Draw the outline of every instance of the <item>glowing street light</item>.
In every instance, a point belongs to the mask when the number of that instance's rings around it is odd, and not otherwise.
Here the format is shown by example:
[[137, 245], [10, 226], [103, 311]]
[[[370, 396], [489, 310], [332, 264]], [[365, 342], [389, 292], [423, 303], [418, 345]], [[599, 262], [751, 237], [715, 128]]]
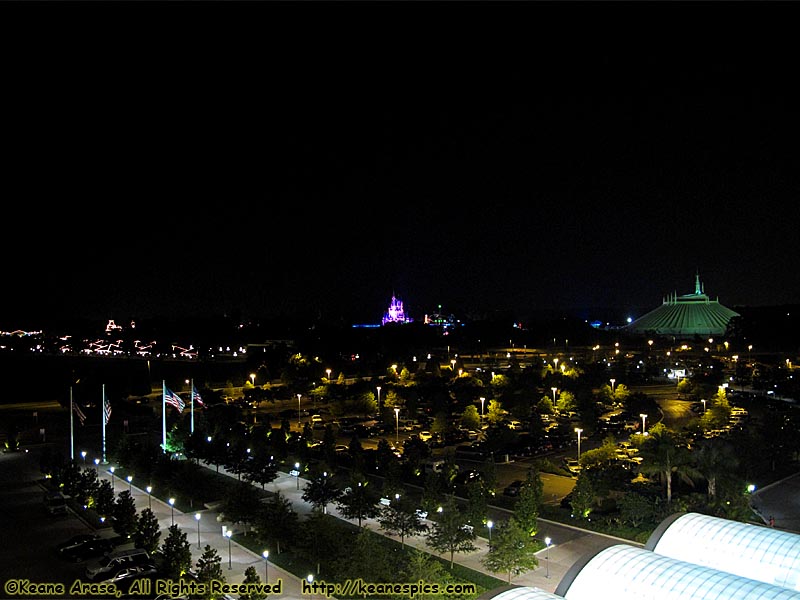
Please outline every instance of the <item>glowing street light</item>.
[[483, 422], [484, 418], [484, 411], [485, 397], [480, 397], [481, 405], [481, 423]]
[[399, 443], [399, 408], [395, 407], [394, 409], [396, 418], [396, 445], [400, 444]]
[[554, 406], [556, 403], [556, 397], [557, 387], [551, 387], [551, 390], [553, 394], [553, 400]]
[[129, 484], [129, 493], [133, 494], [132, 493], [132, 479], [133, 479], [132, 475], [128, 475], [126, 478]]
[[170, 504], [171, 508], [171, 524], [174, 525], [174, 508], [175, 498], [169, 498], [168, 503]]
[[262, 555], [265, 561], [265, 583], [268, 583], [268, 565], [269, 551], [265, 549], [262, 553]]
[[115, 491], [115, 476], [114, 478], [115, 467], [113, 466], [112, 465], [109, 469], [110, 474], [111, 472], [112, 480], [112, 491]]
[[488, 529], [488, 541], [490, 548], [491, 546], [491, 538], [493, 525], [493, 521], [492, 520], [488, 520], [486, 524], [486, 525]]
[[701, 399], [701, 401], [703, 405], [703, 414], [705, 414], [706, 410], [706, 404], [707, 400], [705, 399]]
[[87, 453], [85, 450], [80, 452], [83, 459], [84, 467], [85, 469], [86, 463], [86, 459]]
[[149, 485], [145, 488], [148, 494], [148, 508], [152, 511], [151, 496], [152, 491], [153, 487]]
[[579, 462], [580, 460], [580, 456], [581, 452], [580, 448], [581, 442], [581, 432], [582, 434], [583, 429], [579, 428], [575, 428], [575, 431], [577, 435], [577, 457]]
[[611, 378], [610, 380], [611, 386], [611, 390], [613, 396], [614, 391], [614, 387], [616, 380], [617, 379]]
[[380, 394], [381, 390], [381, 386], [378, 386], [376, 387], [377, 391], [377, 401], [379, 412], [381, 408]]
[[331, 376], [331, 373], [332, 371], [329, 367], [327, 370], [326, 368], [327, 378], [330, 383]]
[[558, 358], [554, 358], [554, 371], [557, 371], [558, 367], [558, 363], [559, 359]]
[[642, 435], [646, 435], [646, 428], [645, 430], [647, 414], [641, 412], [640, 416], [642, 419]]
[[251, 384], [254, 386], [255, 377], [256, 377], [255, 373], [251, 373], [250, 376], [251, 380]]
[[297, 393], [298, 403], [298, 429], [300, 429], [301, 409], [301, 394]]
[[456, 361], [455, 359], [451, 359], [451, 368], [454, 373], [455, 371], [455, 367]]
[[299, 482], [300, 466], [299, 462], [296, 462], [294, 466], [295, 466], [296, 478], [296, 488], [299, 492]]
[[225, 533], [225, 535], [228, 539], [229, 544], [229, 570], [233, 569], [232, 568], [231, 546], [232, 529], [227, 529]]
[[550, 578], [549, 571], [549, 548], [551, 545], [552, 541], [550, 537], [546, 537], [545, 539], [546, 549], [546, 578]]
[[199, 550], [201, 546], [200, 543], [200, 525], [201, 515], [198, 511], [196, 514], [195, 512], [195, 518], [197, 522], [197, 546]]
[[99, 466], [100, 460], [99, 458], [95, 458], [94, 461], [96, 468]]

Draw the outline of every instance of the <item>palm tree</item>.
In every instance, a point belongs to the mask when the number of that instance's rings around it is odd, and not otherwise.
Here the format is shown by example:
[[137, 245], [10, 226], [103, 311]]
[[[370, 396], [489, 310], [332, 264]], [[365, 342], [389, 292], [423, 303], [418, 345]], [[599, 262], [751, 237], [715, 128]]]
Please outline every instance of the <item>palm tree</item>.
[[676, 474], [685, 482], [693, 485], [693, 478], [701, 477], [698, 471], [691, 466], [689, 452], [675, 433], [661, 423], [656, 423], [650, 430], [640, 450], [643, 461], [640, 468], [644, 474], [657, 474], [665, 485], [665, 493], [667, 502], [671, 502], [672, 496], [672, 474]]
[[716, 495], [717, 480], [735, 471], [738, 466], [739, 461], [732, 445], [720, 438], [705, 439], [699, 443], [694, 454], [696, 468], [707, 481], [707, 496], [709, 502], [714, 502]]

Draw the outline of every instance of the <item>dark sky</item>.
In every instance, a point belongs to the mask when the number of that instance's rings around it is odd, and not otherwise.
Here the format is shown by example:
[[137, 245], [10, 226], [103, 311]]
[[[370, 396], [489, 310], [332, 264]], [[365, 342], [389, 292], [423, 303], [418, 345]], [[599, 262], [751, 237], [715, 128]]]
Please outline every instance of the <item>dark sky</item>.
[[510, 309], [520, 317], [541, 309], [616, 308], [637, 315], [656, 307], [667, 293], [691, 293], [698, 271], [707, 293], [729, 307], [800, 303], [798, 168], [798, 105], [794, 57], [766, 47], [658, 44], [616, 48], [594, 44], [530, 45], [413, 51], [409, 46], [340, 52], [319, 43], [310, 59], [290, 47], [238, 50], [215, 46], [176, 48], [164, 53], [127, 51], [112, 58], [96, 49], [24, 63], [9, 76], [16, 84], [5, 128], [5, 220], [1, 246], [5, 261], [4, 320], [60, 316], [127, 319], [157, 316], [218, 315], [236, 310], [253, 317], [317, 313], [377, 322], [394, 291], [416, 318], [440, 305], [463, 316]]

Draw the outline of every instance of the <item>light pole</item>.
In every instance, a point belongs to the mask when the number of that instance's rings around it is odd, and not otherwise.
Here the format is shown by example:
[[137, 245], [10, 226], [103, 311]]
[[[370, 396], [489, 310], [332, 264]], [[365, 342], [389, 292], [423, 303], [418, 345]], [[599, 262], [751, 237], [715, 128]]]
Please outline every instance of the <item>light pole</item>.
[[555, 407], [557, 401], [556, 399], [557, 387], [551, 387], [551, 390], [553, 394], [553, 403]]
[[614, 391], [614, 387], [616, 380], [617, 379], [612, 378], [610, 379], [611, 385], [611, 390], [613, 396]]
[[545, 540], [546, 548], [546, 578], [549, 578], [549, 548], [552, 542], [551, 538], [546, 536]]
[[577, 457], [579, 462], [580, 460], [580, 456], [581, 452], [580, 450], [581, 438], [581, 434], [583, 430], [583, 429], [579, 428], [575, 428], [575, 431], [577, 435]]
[[174, 525], [174, 508], [175, 498], [169, 498], [169, 500], [168, 501], [171, 507], [171, 524]]
[[329, 367], [327, 370], [326, 368], [327, 377], [329, 382], [330, 382], [331, 376], [331, 370]]
[[295, 466], [296, 476], [296, 488], [299, 492], [299, 483], [300, 465], [297, 461], [294, 466]]
[[297, 393], [298, 403], [298, 429], [301, 430], [300, 422], [301, 416], [301, 394]]
[[[312, 574], [309, 574], [306, 579], [310, 587], [312, 584], [314, 579]], [[312, 591], [311, 599], [313, 600], [314, 596]]]
[[195, 518], [197, 522], [197, 546], [199, 550], [201, 548], [200, 541], [200, 525], [201, 515], [198, 511], [198, 513], [195, 513]]
[[396, 418], [396, 446], [399, 445], [399, 408], [395, 407], [394, 409]]
[[226, 537], [228, 538], [229, 546], [229, 570], [233, 569], [232, 568], [231, 547], [231, 541], [232, 531], [231, 529], [227, 529], [225, 533]]
[[558, 358], [554, 358], [554, 372], [557, 372], [558, 368], [558, 363], [559, 359]]
[[115, 467], [113, 466], [112, 465], [109, 469], [110, 472], [112, 477], [112, 492], [115, 491], [115, 476], [114, 478]]
[[269, 551], [265, 549], [262, 553], [263, 558], [264, 556], [265, 564], [265, 583], [268, 583], [268, 565]]
[[254, 386], [255, 377], [256, 377], [255, 373], [251, 373], [250, 376], [251, 380], [251, 384]]
[[130, 475], [129, 474], [126, 478], [129, 484], [129, 492], [132, 496], [132, 481], [133, 477]]
[[454, 373], [455, 371], [455, 367], [456, 361], [455, 359], [451, 359], [451, 369]]
[[488, 529], [488, 543], [491, 548], [491, 538], [492, 534], [493, 522], [492, 520], [488, 520], [486, 524], [486, 525]]
[[705, 414], [706, 410], [706, 404], [707, 400], [705, 399], [701, 399], [701, 401], [703, 405], [703, 414]]
[[480, 397], [481, 405], [481, 424], [483, 423], [484, 417], [484, 413], [485, 397]]
[[85, 451], [81, 451], [81, 455], [83, 459], [84, 467], [85, 469], [86, 465], [86, 460], [87, 452]]
[[94, 461], [95, 467], [97, 468], [99, 466], [100, 460], [99, 458], [95, 458]]
[[377, 401], [379, 412], [380, 414], [381, 409], [380, 394], [381, 390], [381, 386], [378, 386], [376, 387], [377, 391]]
[[146, 490], [148, 494], [148, 507], [151, 511], [152, 509], [151, 498], [152, 486], [148, 485], [146, 488]]
[[647, 414], [641, 412], [640, 416], [642, 419], [642, 435], [646, 435], [646, 430], [645, 430]]

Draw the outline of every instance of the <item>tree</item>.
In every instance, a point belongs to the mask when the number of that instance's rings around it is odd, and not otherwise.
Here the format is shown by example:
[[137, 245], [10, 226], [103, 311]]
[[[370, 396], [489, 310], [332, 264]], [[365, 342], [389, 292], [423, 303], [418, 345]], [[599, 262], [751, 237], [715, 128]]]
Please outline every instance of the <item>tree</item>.
[[168, 534], [163, 543], [161, 549], [161, 553], [163, 557], [163, 567], [164, 575], [169, 579], [177, 580], [190, 569], [192, 562], [191, 550], [186, 533], [182, 532], [177, 524], [173, 524], [168, 529]]
[[573, 412], [576, 408], [576, 399], [574, 394], [567, 390], [562, 390], [558, 396], [556, 407], [559, 412], [564, 413]]
[[438, 513], [438, 519], [427, 535], [426, 543], [438, 553], [449, 553], [451, 571], [453, 567], [455, 553], [469, 552], [474, 551], [476, 547], [473, 542], [476, 536], [473, 529], [467, 526], [464, 518], [460, 513], [458, 506], [454, 498], [450, 495], [444, 504], [442, 512]]
[[292, 506], [291, 502], [279, 492], [265, 500], [255, 516], [255, 522], [259, 541], [269, 546], [274, 546], [279, 554], [281, 553], [281, 545], [289, 545], [294, 538], [297, 530], [298, 517]]
[[462, 413], [461, 422], [462, 427], [472, 430], [479, 430], [481, 425], [480, 415], [476, 406], [472, 404], [469, 404]]
[[314, 508], [327, 514], [327, 504], [337, 501], [341, 493], [332, 477], [329, 477], [327, 473], [322, 473], [315, 477], [305, 486], [302, 497], [304, 501], [311, 503]]
[[512, 517], [498, 525], [496, 534], [488, 553], [481, 561], [488, 570], [494, 573], [507, 572], [509, 584], [512, 577], [537, 567], [538, 563], [535, 553], [537, 549], [537, 545], [515, 518]]
[[[245, 577], [242, 583], [245, 584], [255, 584], [253, 585], [261, 584], [261, 580], [254, 566], [248, 566], [245, 572]], [[254, 591], [248, 594], [244, 593], [239, 596], [239, 600], [262, 600], [266, 598], [266, 594]]]
[[347, 490], [341, 495], [337, 501], [337, 506], [344, 517], [348, 519], [357, 519], [359, 528], [362, 526], [363, 519], [376, 517], [380, 511], [378, 504], [378, 497], [373, 491], [368, 481], [357, 481]]
[[342, 543], [342, 529], [337, 525], [335, 517], [326, 515], [319, 511], [312, 511], [307, 518], [300, 526], [301, 534], [298, 538], [296, 553], [315, 565], [317, 574], [321, 571], [322, 563], [335, 557]]
[[136, 532], [138, 518], [134, 499], [128, 489], [118, 493], [118, 497], [113, 509], [113, 529], [118, 535], [129, 538]]
[[397, 560], [392, 551], [380, 540], [380, 536], [369, 529], [365, 528], [359, 531], [349, 552], [337, 562], [336, 569], [343, 579], [355, 580], [359, 579], [376, 582], [389, 582], [397, 580]]
[[99, 484], [95, 499], [95, 511], [102, 517], [108, 517], [113, 515], [115, 503], [115, 498], [114, 491], [109, 481], [104, 479]]
[[500, 402], [494, 399], [488, 401], [488, 407], [486, 413], [486, 419], [490, 425], [499, 425], [505, 417], [507, 413], [502, 407]]
[[81, 504], [90, 508], [94, 508], [97, 492], [99, 488], [99, 482], [96, 469], [87, 468], [83, 470], [79, 477], [77, 488], [78, 495], [77, 499]]
[[433, 583], [445, 584], [452, 581], [452, 576], [445, 570], [440, 561], [436, 559], [433, 555], [415, 548], [409, 548], [408, 560], [405, 569], [405, 580], [412, 582], [423, 581]]
[[159, 540], [161, 533], [158, 519], [150, 508], [145, 508], [140, 514], [134, 536], [134, 543], [135, 547], [145, 549], [151, 556], [158, 548]]
[[526, 479], [522, 486], [520, 487], [519, 494], [514, 505], [514, 515], [519, 525], [527, 532], [529, 536], [535, 536], [538, 531], [538, 520], [543, 494], [543, 484], [538, 470], [533, 466], [528, 472]]
[[236, 486], [230, 488], [222, 506], [222, 512], [224, 519], [233, 523], [246, 524], [251, 523], [261, 507], [261, 497], [259, 493], [251, 484], [243, 482], [239, 482]]
[[717, 494], [717, 479], [726, 478], [736, 471], [739, 461], [734, 447], [726, 441], [720, 438], [703, 439], [698, 445], [693, 453], [697, 470], [703, 475], [707, 482], [707, 498], [710, 503], [715, 501]]
[[198, 581], [206, 585], [206, 592], [202, 597], [206, 600], [212, 600], [215, 596], [211, 593], [210, 586], [212, 581], [219, 581], [224, 582], [225, 580], [221, 566], [221, 558], [216, 549], [211, 547], [210, 545], [206, 545], [203, 552], [196, 565]]
[[404, 498], [392, 501], [390, 505], [384, 506], [378, 518], [380, 528], [392, 534], [399, 535], [401, 539], [401, 546], [404, 546], [404, 540], [406, 536], [410, 537], [427, 531], [428, 527], [423, 523], [418, 515], [414, 506]]
[[689, 463], [689, 455], [685, 448], [679, 445], [678, 441], [672, 432], [662, 423], [656, 423], [650, 430], [640, 449], [640, 455], [643, 461], [639, 468], [643, 474], [658, 474], [665, 488], [665, 496], [668, 503], [672, 501], [672, 476], [675, 472], [687, 483], [693, 483], [691, 477], [700, 475]]
[[576, 483], [571, 493], [572, 497], [570, 504], [573, 514], [583, 519], [587, 518], [591, 511], [594, 503], [595, 495], [588, 473], [582, 471], [578, 476]]

